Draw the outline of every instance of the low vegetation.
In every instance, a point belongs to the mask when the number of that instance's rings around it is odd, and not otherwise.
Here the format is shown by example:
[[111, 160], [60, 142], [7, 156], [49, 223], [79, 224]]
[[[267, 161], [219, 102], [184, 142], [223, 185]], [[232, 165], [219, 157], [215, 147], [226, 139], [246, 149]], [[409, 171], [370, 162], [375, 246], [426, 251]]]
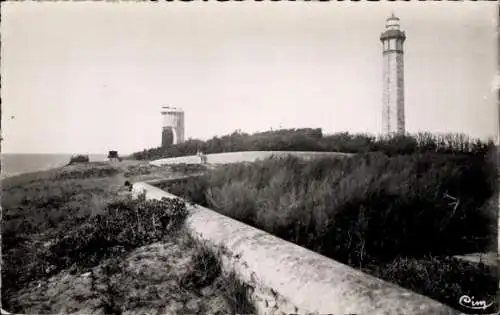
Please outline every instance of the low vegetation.
[[[158, 243], [134, 252], [127, 260], [111, 259], [94, 269], [90, 275], [92, 292], [97, 300], [94, 308], [103, 307], [106, 314], [113, 314], [120, 315], [129, 310], [139, 313], [144, 310], [155, 310], [159, 313], [164, 313], [167, 309], [176, 314], [207, 314], [222, 313], [235, 314], [239, 313], [250, 314], [256, 313], [253, 307], [248, 301], [248, 289], [238, 281], [233, 274], [226, 276], [222, 274], [219, 260], [212, 250], [192, 239], [182, 228], [175, 233], [170, 234], [170, 240], [164, 242], [163, 248]], [[171, 264], [174, 268], [158, 270], [158, 267], [170, 260], [175, 260], [176, 264]], [[137, 277], [137, 273], [141, 273], [141, 277]], [[147, 290], [140, 290], [146, 286]]]
[[303, 128], [305, 129], [286, 129], [256, 133], [252, 135], [236, 131], [231, 134], [220, 137], [215, 137], [207, 141], [192, 139], [182, 143], [165, 147], [154, 148], [137, 152], [132, 155], [136, 160], [150, 160], [173, 157], [193, 155], [200, 150], [206, 154], [227, 152], [250, 151], [313, 151], [356, 153], [381, 152], [389, 155], [421, 153], [425, 152], [483, 154], [493, 147], [493, 142], [483, 142], [477, 139], [473, 139], [463, 134], [448, 134], [436, 135], [428, 133], [421, 133], [405, 135], [379, 136], [364, 134], [337, 133], [324, 136], [321, 129]]
[[173, 164], [169, 166], [172, 172], [181, 174], [186, 175], [200, 174], [207, 171], [207, 167], [205, 165], [201, 164], [192, 164], [181, 163], [177, 164]]
[[71, 157], [69, 162], [68, 165], [71, 165], [77, 163], [89, 163], [90, 161], [89, 156], [87, 155], [76, 155]]
[[162, 188], [226, 215], [342, 262], [458, 308], [458, 300], [461, 295], [468, 294], [487, 300], [494, 300], [498, 284], [496, 269], [447, 258], [457, 254], [496, 250], [497, 234], [497, 211], [493, 201], [496, 184], [496, 153], [492, 151], [482, 154], [447, 154], [431, 152], [397, 155], [378, 153], [359, 154], [349, 158], [322, 158], [306, 161], [293, 157], [273, 158], [251, 164], [227, 165], [199, 178], [161, 184]]
[[[184, 202], [177, 199], [149, 200], [142, 198], [134, 199], [123, 193], [125, 189], [121, 181], [123, 169], [104, 163], [92, 163], [84, 165], [73, 165], [54, 170], [22, 175], [6, 179], [3, 183], [2, 258], [2, 307], [12, 312], [25, 313], [69, 313], [90, 307], [88, 314], [99, 308], [106, 314], [143, 313], [176, 300], [177, 310], [200, 313], [206, 305], [208, 313], [232, 313], [232, 300], [225, 297], [225, 287], [231, 287], [220, 273], [219, 263], [214, 254], [192, 241], [184, 241], [187, 237], [181, 227], [187, 213]], [[203, 289], [205, 300], [197, 296]], [[143, 267], [147, 270], [156, 270], [151, 274], [146, 274]], [[171, 292], [173, 296], [164, 296], [160, 293]], [[138, 266], [148, 260], [148, 266]], [[134, 169], [130, 174], [142, 172]], [[137, 259], [138, 255], [149, 259]]]
[[124, 177], [129, 178], [134, 176], [143, 175], [148, 175], [154, 172], [153, 167], [149, 165], [145, 164], [141, 164], [139, 165], [134, 165], [127, 168], [124, 173]]

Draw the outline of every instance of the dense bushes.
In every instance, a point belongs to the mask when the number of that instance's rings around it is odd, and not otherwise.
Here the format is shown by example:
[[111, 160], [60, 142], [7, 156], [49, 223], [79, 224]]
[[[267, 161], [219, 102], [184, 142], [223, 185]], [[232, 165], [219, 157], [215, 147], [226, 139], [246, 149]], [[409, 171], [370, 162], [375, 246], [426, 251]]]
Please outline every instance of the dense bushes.
[[175, 180], [170, 180], [158, 183], [156, 186], [162, 189], [168, 190], [170, 192], [178, 196], [182, 196], [185, 200], [201, 205], [206, 206], [210, 205], [206, 198], [207, 194], [206, 193], [209, 187], [209, 182], [206, 175], [202, 175], [204, 176], [188, 177]]
[[321, 129], [315, 129], [305, 128], [303, 129], [292, 129], [258, 133], [251, 135], [237, 131], [234, 132], [230, 135], [219, 137], [215, 137], [207, 141], [192, 139], [182, 143], [165, 147], [155, 148], [134, 153], [132, 156], [136, 159], [141, 160], [149, 160], [170, 157], [193, 155], [200, 149], [206, 154], [213, 153], [229, 152], [263, 150], [300, 150], [299, 147], [306, 151], [316, 149], [316, 143], [322, 136]]
[[186, 175], [190, 175], [200, 173], [207, 171], [207, 167], [205, 165], [199, 164], [189, 164], [182, 163], [178, 164], [173, 164], [169, 166], [170, 170], [175, 173], [180, 173]]
[[165, 235], [178, 227], [187, 214], [186, 208], [183, 202], [177, 199], [173, 200], [165, 199], [160, 201], [154, 200], [149, 201], [128, 199], [110, 203], [103, 214], [96, 215], [69, 233], [60, 233], [56, 239], [57, 241], [49, 248], [50, 256], [48, 260], [52, 265], [62, 269], [68, 268], [75, 264], [81, 267], [88, 267], [96, 265], [102, 258], [116, 250], [125, 251], [158, 241]]
[[66, 171], [63, 169], [62, 171], [55, 174], [54, 179], [76, 179], [94, 177], [105, 177], [114, 175], [119, 173], [118, 169], [114, 167], [106, 165], [91, 164], [90, 167], [86, 167], [81, 169], [73, 169], [70, 171]]
[[71, 165], [77, 163], [88, 163], [90, 160], [88, 155], [76, 155], [71, 157], [69, 162], [68, 165]]
[[221, 137], [215, 137], [207, 141], [191, 140], [173, 146], [155, 148], [134, 153], [133, 158], [141, 160], [151, 160], [170, 157], [193, 155], [200, 149], [206, 154], [213, 153], [247, 151], [324, 151], [354, 153], [383, 152], [389, 155], [430, 152], [449, 153], [461, 153], [484, 154], [494, 145], [491, 141], [487, 143], [461, 134], [451, 134], [435, 135], [428, 133], [420, 133], [412, 135], [397, 135], [376, 137], [368, 134], [359, 134], [339, 133], [323, 136], [321, 129], [295, 129], [272, 131], [257, 133], [251, 135], [237, 132]]
[[[466, 314], [470, 313], [470, 309], [464, 307], [458, 303], [459, 298], [464, 295], [477, 298], [475, 300], [484, 300], [488, 303], [497, 301], [498, 276], [498, 270], [496, 266], [488, 266], [480, 264], [476, 264], [447, 257], [424, 257], [422, 258], [400, 258], [388, 263], [379, 265], [371, 265], [363, 269], [367, 272], [374, 275], [379, 278], [387, 280], [434, 299], [445, 303]], [[486, 310], [477, 311], [476, 314], [493, 314], [499, 303], [496, 303]]]
[[225, 214], [273, 233], [278, 236], [344, 261], [350, 260], [363, 261], [374, 257], [377, 261], [393, 259], [398, 255], [417, 257], [428, 254], [432, 255], [477, 251], [487, 246], [492, 236], [492, 229], [495, 225], [495, 211], [483, 206], [493, 194], [495, 182], [495, 166], [478, 157], [434, 154], [403, 155], [391, 157], [374, 153], [341, 159], [323, 158], [307, 162], [294, 157], [262, 160], [252, 165], [230, 165], [218, 170], [187, 185], [188, 181], [170, 184], [167, 189], [173, 193], [187, 194], [193, 201], [212, 207]]
[[[388, 156], [381, 153], [360, 154], [349, 158], [320, 158], [309, 162], [293, 157], [278, 159], [269, 159], [251, 164], [228, 165], [200, 178], [171, 183], [164, 183], [162, 188], [246, 223], [352, 266], [364, 268], [375, 274], [445, 302], [449, 302], [451, 294], [458, 294], [460, 289], [466, 290], [468, 286], [456, 282], [448, 288], [439, 289], [428, 285], [418, 288], [412, 275], [415, 270], [414, 266], [398, 265], [398, 261], [412, 262], [431, 256], [442, 256], [491, 250], [496, 242], [497, 230], [496, 208], [492, 202], [496, 183], [495, 152], [489, 156], [427, 153]], [[469, 272], [472, 279], [492, 279], [490, 271], [475, 269]], [[436, 270], [435, 263], [428, 266], [433, 268], [435, 277], [457, 281], [455, 276], [451, 277], [447, 269]], [[382, 273], [380, 265], [392, 266], [400, 272]], [[454, 264], [446, 262], [448, 267]]]
[[128, 167], [126, 171], [124, 173], [124, 177], [131, 177], [141, 175], [147, 175], [152, 173], [154, 167], [150, 165], [146, 164], [142, 165], [136, 165]]

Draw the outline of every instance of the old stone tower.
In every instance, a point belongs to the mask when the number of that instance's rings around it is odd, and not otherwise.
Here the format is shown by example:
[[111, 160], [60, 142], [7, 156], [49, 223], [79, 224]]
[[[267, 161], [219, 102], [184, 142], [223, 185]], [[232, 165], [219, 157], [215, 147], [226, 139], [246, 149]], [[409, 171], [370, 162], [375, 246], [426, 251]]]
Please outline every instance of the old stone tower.
[[162, 141], [162, 147], [167, 147], [173, 144], [178, 144], [184, 142], [185, 131], [184, 116], [184, 112], [182, 109], [168, 106], [163, 106], [161, 112], [163, 120]]
[[400, 31], [399, 18], [393, 15], [386, 20], [386, 29], [381, 35], [380, 39], [383, 45], [383, 95], [382, 118], [382, 132], [386, 134], [391, 133], [405, 134], [404, 81], [404, 75], [403, 44], [406, 38], [404, 31]]

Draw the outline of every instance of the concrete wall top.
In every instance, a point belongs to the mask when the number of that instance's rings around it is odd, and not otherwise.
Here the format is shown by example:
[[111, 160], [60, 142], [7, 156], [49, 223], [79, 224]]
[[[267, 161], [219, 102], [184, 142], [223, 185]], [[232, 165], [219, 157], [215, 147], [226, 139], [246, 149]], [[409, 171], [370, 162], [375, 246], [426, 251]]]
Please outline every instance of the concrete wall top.
[[[257, 292], [253, 296], [254, 302], [265, 305], [258, 309], [261, 314], [302, 313], [371, 315], [375, 314], [394, 315], [409, 314], [414, 315], [443, 314], [460, 314], [459, 312], [443, 304], [372, 276], [269, 234], [200, 206], [188, 205], [190, 212], [186, 224], [191, 233], [211, 245], [226, 248], [226, 265], [233, 269], [239, 278], [254, 287]], [[145, 183], [136, 183], [133, 187], [134, 195], [145, 191], [147, 199], [179, 198]], [[264, 291], [273, 293], [265, 296]]]
[[[318, 152], [296, 151], [243, 151], [241, 152], [233, 152], [210, 154], [206, 154], [207, 162], [213, 164], [223, 164], [243, 162], [253, 162], [260, 159], [264, 159], [273, 156], [284, 156], [291, 155], [303, 158], [311, 158], [323, 156], [349, 156], [353, 155], [348, 153], [328, 152]], [[169, 164], [178, 164], [182, 163], [191, 164], [200, 163], [200, 158], [195, 155], [187, 156], [154, 160], [149, 163], [153, 165], [158, 166]]]

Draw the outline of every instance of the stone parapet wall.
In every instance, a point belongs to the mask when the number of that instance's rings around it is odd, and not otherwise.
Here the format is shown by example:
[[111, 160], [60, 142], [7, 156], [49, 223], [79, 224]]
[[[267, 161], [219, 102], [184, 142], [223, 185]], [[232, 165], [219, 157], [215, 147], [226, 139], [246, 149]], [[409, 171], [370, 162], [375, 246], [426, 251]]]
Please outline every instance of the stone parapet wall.
[[[224, 271], [235, 272], [236, 276], [251, 288], [250, 299], [254, 304], [259, 314], [280, 314], [307, 313], [344, 315], [348, 314], [365, 315], [373, 315], [377, 314], [392, 315], [410, 314], [415, 315], [440, 314], [460, 314], [458, 311], [431, 299], [369, 275], [311, 251], [203, 207], [188, 204], [189, 215], [186, 224], [188, 230], [195, 239], [205, 242], [214, 250], [220, 253]], [[147, 183], [140, 182], [133, 185], [132, 191], [135, 196], [146, 192], [146, 199], [179, 198]]]

